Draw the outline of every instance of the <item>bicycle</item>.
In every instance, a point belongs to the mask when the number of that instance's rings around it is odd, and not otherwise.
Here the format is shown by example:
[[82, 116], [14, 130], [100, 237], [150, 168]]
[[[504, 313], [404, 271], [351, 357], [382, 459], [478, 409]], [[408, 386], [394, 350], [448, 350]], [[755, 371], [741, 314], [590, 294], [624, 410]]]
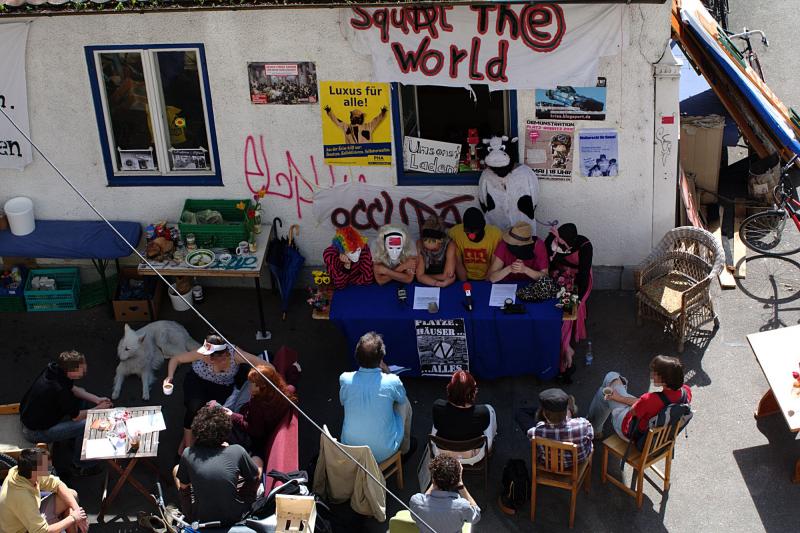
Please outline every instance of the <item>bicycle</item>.
[[[800, 203], [797, 199], [797, 191], [788, 174], [790, 169], [799, 158], [796, 154], [781, 170], [779, 183], [773, 190], [774, 205], [771, 209], [751, 215], [744, 220], [740, 228], [740, 235], [745, 246], [758, 253], [769, 256], [787, 256], [792, 255], [800, 251]], [[787, 225], [787, 219], [791, 219], [793, 224]]]
[[761, 65], [757, 55], [751, 46], [750, 35], [760, 35], [762, 44], [766, 47], [769, 47], [769, 42], [765, 34], [762, 30], [749, 30], [746, 26], [741, 33], [733, 33], [726, 30], [724, 31], [733, 46], [732, 39], [738, 39], [745, 42], [745, 46], [744, 50], [739, 50], [734, 46], [735, 51], [741, 56], [740, 59], [748, 64], [757, 74], [762, 81], [765, 81]]

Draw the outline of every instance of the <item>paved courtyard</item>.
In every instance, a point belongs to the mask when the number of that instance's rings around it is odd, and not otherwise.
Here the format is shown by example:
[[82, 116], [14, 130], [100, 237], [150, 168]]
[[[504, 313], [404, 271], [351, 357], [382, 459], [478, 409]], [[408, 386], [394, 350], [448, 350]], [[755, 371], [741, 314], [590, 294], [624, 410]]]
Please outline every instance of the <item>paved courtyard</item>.
[[[768, 280], [749, 277], [742, 290], [720, 292], [717, 282], [713, 285], [722, 326], [712, 337], [709, 331], [695, 339], [683, 355], [696, 413], [685, 438], [681, 436], [676, 448], [671, 490], [665, 496], [647, 484], [643, 509], [637, 510], [634, 500], [612, 486], [600, 484], [601, 450], [596, 451], [591, 494], [578, 496], [575, 531], [766, 532], [796, 531], [800, 486], [790, 483], [790, 471], [800, 454], [800, 446], [779, 415], [756, 422], [752, 412], [767, 385], [744, 336], [752, 332], [800, 323], [800, 265], [781, 263], [780, 304], [769, 299]], [[249, 289], [208, 288], [202, 310], [230, 338], [252, 353], [265, 348], [275, 351], [283, 343], [298, 349], [304, 373], [299, 389], [301, 405], [319, 424], [325, 423], [338, 435], [343, 414], [338, 401], [338, 374], [353, 365], [344, 340], [332, 323], [311, 320], [301, 292], [296, 291], [288, 319], [280, 322], [276, 296], [266, 296], [271, 342], [255, 341], [256, 319]], [[111, 319], [105, 306], [90, 310], [67, 313], [1, 314], [0, 323], [4, 368], [0, 375], [0, 403], [16, 402], [43, 366], [61, 350], [75, 348], [87, 354], [90, 370], [84, 384], [89, 391], [110, 395], [118, 343], [124, 326]], [[484, 490], [479, 476], [466, 475], [465, 481], [484, 511], [478, 531], [567, 531], [568, 493], [554, 489], [540, 488], [536, 523], [530, 523], [527, 507], [514, 518], [502, 514], [496, 504], [502, 469], [507, 459], [515, 456], [530, 462], [530, 446], [513, 422], [514, 408], [535, 405], [538, 392], [552, 385], [527, 376], [480, 382], [479, 401], [493, 404], [499, 416], [499, 436], [492, 460], [488, 490]], [[633, 292], [597, 291], [591, 296], [589, 326], [596, 358], [592, 367], [580, 367], [568, 391], [575, 395], [583, 413], [605, 372], [614, 368], [629, 378], [631, 392], [638, 395], [648, 388], [648, 361], [655, 353], [675, 354], [675, 345], [652, 324], [636, 327]], [[73, 480], [97, 532], [137, 531], [136, 511], [153, 509], [145, 499], [126, 487], [104, 525], [95, 525], [102, 485], [102, 476]], [[444, 393], [445, 380], [403, 378], [414, 408], [413, 433], [423, 443], [431, 425], [430, 404]], [[165, 398], [156, 388], [150, 403], [162, 403], [169, 429], [162, 433], [158, 460], [164, 472], [174, 464], [183, 408], [180, 393]], [[318, 449], [319, 435], [308, 422], [300, 422], [300, 466], [305, 468]], [[195, 338], [201, 339], [206, 330], [194, 316], [167, 308], [160, 318], [181, 321]], [[142, 405], [140, 382], [130, 378], [117, 405]], [[419, 451], [405, 470], [407, 486], [397, 494], [405, 501], [418, 490], [415, 472]], [[387, 531], [388, 525], [369, 520], [352, 520], [344, 531]], [[145, 470], [136, 473], [147, 487], [154, 485], [154, 477]], [[389, 501], [389, 516], [400, 506]], [[583, 365], [583, 347], [578, 352], [578, 363]], [[168, 498], [177, 501], [173, 489]]]

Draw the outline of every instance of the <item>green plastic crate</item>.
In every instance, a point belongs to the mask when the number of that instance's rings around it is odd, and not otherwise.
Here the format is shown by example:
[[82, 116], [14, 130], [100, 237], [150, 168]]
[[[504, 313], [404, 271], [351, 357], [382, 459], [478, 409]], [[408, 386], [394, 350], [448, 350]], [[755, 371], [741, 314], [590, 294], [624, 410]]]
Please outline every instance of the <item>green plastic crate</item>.
[[[40, 269], [32, 269], [29, 273], [25, 289], [25, 302], [28, 312], [62, 311], [77, 310], [80, 296], [80, 273], [78, 267], [66, 267], [62, 268]], [[35, 276], [44, 276], [55, 279], [57, 290], [32, 290], [32, 281]]]
[[199, 200], [187, 199], [184, 204], [183, 209], [178, 216], [179, 221], [184, 211], [196, 212], [208, 209], [220, 212], [225, 224], [191, 224], [179, 223], [179, 228], [181, 235], [184, 240], [189, 233], [194, 234], [198, 247], [210, 248], [217, 247], [235, 249], [240, 242], [248, 240], [249, 235], [245, 225], [246, 215], [246, 210], [237, 209], [236, 205], [243, 201], [246, 206], [250, 206], [250, 200]]

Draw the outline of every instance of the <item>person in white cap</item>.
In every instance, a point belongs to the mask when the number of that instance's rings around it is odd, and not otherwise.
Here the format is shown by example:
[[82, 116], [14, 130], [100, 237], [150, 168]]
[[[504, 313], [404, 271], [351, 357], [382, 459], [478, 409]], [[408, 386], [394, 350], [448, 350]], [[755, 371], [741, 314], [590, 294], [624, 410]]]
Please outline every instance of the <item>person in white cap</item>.
[[183, 353], [170, 358], [168, 366], [167, 376], [164, 380], [164, 385], [172, 383], [176, 369], [180, 364], [191, 363], [191, 369], [184, 378], [184, 403], [186, 410], [183, 423], [184, 435], [179, 445], [178, 454], [182, 454], [185, 447], [192, 444], [191, 424], [198, 410], [212, 400], [223, 405], [233, 390], [235, 384], [244, 384], [250, 367], [247, 363], [256, 366], [264, 364], [264, 360], [226, 343], [219, 335], [209, 334], [202, 345], [197, 351]]

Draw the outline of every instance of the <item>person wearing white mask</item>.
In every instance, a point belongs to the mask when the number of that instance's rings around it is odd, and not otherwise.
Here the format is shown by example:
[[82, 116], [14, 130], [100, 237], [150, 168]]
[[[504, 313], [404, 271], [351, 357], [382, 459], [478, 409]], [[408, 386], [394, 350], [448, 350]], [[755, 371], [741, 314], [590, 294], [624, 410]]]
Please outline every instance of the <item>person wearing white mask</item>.
[[405, 284], [410, 283], [414, 280], [417, 261], [413, 243], [404, 228], [387, 225], [380, 228], [374, 245], [373, 258], [375, 280], [380, 286], [392, 281], [397, 281]]
[[346, 226], [337, 230], [330, 246], [323, 251], [323, 259], [335, 289], [342, 289], [350, 285], [366, 285], [374, 283], [374, 276], [372, 258], [366, 239], [353, 226]]

